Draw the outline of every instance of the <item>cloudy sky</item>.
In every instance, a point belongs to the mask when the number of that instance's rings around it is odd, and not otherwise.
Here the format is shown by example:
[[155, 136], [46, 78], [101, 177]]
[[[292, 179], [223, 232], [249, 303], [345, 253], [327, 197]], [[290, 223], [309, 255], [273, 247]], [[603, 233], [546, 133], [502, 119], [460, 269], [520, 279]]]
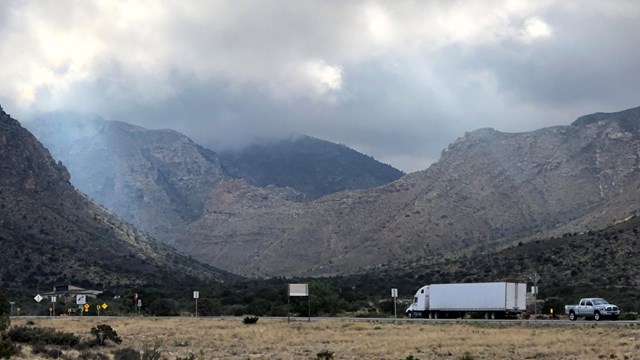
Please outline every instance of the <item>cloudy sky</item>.
[[296, 132], [342, 143], [406, 171], [423, 170], [439, 158], [441, 150], [465, 132], [488, 126], [506, 132], [527, 131], [547, 126], [569, 124], [580, 115], [600, 111], [616, 111], [640, 105], [640, 0], [493, 1], [489, 0], [356, 1], [270, 0], [147, 0], [0, 0], [0, 105], [13, 116], [25, 122], [39, 113], [58, 110], [97, 114], [112, 120], [120, 120], [151, 128], [173, 128], [208, 146], [221, 147], [242, 145], [256, 137], [277, 137]]

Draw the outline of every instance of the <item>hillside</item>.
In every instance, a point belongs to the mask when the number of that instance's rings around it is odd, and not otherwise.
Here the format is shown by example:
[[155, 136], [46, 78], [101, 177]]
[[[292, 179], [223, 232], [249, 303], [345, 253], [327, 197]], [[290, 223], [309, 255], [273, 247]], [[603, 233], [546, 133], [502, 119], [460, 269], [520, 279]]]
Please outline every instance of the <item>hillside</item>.
[[[221, 183], [205, 206], [207, 210], [202, 218], [188, 226], [186, 232], [177, 237], [176, 246], [197, 258], [228, 270], [248, 275], [327, 275], [363, 272], [380, 266], [412, 260], [436, 259], [446, 254], [469, 250], [490, 253], [501, 247], [538, 236], [551, 235], [598, 228], [627, 217], [639, 208], [640, 132], [640, 107], [620, 112], [583, 117], [570, 126], [558, 126], [525, 133], [504, 133], [491, 129], [480, 129], [464, 135], [444, 150], [439, 161], [426, 170], [407, 175], [396, 181], [377, 188], [332, 194], [304, 204], [295, 204], [273, 195], [259, 196], [260, 190], [249, 185], [231, 187]], [[248, 243], [254, 251], [235, 251]]]
[[519, 243], [490, 255], [477, 253], [422, 262], [399, 263], [360, 275], [327, 279], [336, 288], [356, 286], [358, 291], [374, 297], [387, 292], [390, 287], [397, 287], [403, 298], [408, 298], [422, 285], [433, 283], [511, 281], [532, 283], [530, 277], [536, 272], [539, 276], [540, 299], [561, 298], [560, 304], [572, 303], [581, 297], [602, 296], [623, 307], [623, 311], [640, 311], [640, 269], [637, 265], [637, 260], [640, 255], [640, 216], [635, 215], [614, 225], [581, 233], [566, 233], [557, 237], [541, 238], [525, 243]]
[[0, 288], [10, 293], [31, 292], [39, 286], [47, 287], [60, 283], [66, 283], [103, 288], [162, 283], [168, 286], [182, 282], [199, 281], [219, 281], [230, 278], [229, 274], [198, 263], [151, 239], [89, 200], [71, 185], [69, 173], [62, 163], [54, 161], [47, 150], [26, 130], [0, 108], [0, 217], [0, 261], [2, 265], [0, 272]]
[[344, 190], [371, 187], [390, 182], [400, 177], [401, 172], [344, 146], [304, 136], [276, 142], [257, 144], [235, 152], [215, 153], [196, 144], [184, 135], [171, 130], [151, 130], [116, 121], [107, 121], [101, 118], [67, 113], [52, 113], [43, 115], [27, 125], [51, 152], [54, 158], [62, 161], [70, 172], [73, 185], [97, 202], [141, 230], [166, 243], [172, 244], [175, 238], [187, 226], [201, 217], [210, 191], [219, 183], [234, 178], [240, 178], [255, 186], [267, 188], [285, 195], [288, 200], [301, 202], [326, 194]]
[[400, 171], [345, 146], [307, 136], [296, 136], [286, 139], [258, 142], [237, 150], [228, 150], [219, 152], [222, 165], [237, 178], [243, 179], [253, 186], [264, 187], [271, 185], [279, 187], [290, 187], [306, 195], [306, 199], [315, 199], [325, 195], [347, 190], [370, 188], [386, 184], [398, 179], [404, 174]]
[[213, 186], [229, 177], [221, 166], [216, 154], [194, 143], [184, 135], [171, 130], [149, 130], [126, 123], [64, 113], [55, 113], [43, 117], [29, 124], [32, 131], [50, 150], [54, 158], [62, 160], [70, 172], [73, 185], [97, 202], [136, 227], [164, 242], [171, 242], [174, 235], [191, 222], [199, 218], [203, 210], [205, 196]]

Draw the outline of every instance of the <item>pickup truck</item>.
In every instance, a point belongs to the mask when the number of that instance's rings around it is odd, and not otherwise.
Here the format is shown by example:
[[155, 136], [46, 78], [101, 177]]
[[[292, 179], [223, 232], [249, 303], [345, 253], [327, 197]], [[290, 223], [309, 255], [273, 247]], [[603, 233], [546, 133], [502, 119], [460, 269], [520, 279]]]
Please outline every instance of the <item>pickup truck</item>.
[[576, 320], [578, 317], [591, 318], [598, 321], [604, 318], [610, 318], [613, 320], [617, 320], [620, 313], [618, 306], [608, 303], [605, 299], [599, 298], [584, 298], [580, 300], [579, 305], [565, 305], [565, 312], [572, 321]]

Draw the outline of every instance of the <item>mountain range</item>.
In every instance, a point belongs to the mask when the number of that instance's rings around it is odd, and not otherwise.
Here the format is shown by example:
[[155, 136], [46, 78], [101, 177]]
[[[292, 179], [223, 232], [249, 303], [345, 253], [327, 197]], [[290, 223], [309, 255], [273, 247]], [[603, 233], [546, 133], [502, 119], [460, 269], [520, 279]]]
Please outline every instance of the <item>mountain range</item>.
[[[117, 135], [118, 146], [126, 145], [131, 151], [124, 157], [112, 142], [93, 152], [78, 139], [57, 144], [52, 141], [61, 137], [44, 133], [38, 135], [71, 170], [71, 182], [84, 165], [74, 165], [74, 150], [87, 154], [86, 166], [108, 163], [103, 157], [115, 156], [126, 171], [106, 176], [97, 171], [87, 171], [93, 184], [133, 184], [104, 187], [104, 194], [75, 185], [102, 204], [101, 196], [133, 200], [149, 208], [155, 221], [169, 211], [182, 222], [159, 222], [167, 225], [163, 228], [137, 223], [144, 231], [163, 232], [158, 237], [199, 260], [235, 273], [251, 276], [319, 276], [359, 273], [411, 263], [429, 263], [445, 257], [469, 254], [488, 256], [498, 250], [544, 237], [591, 231], [630, 218], [638, 210], [640, 149], [640, 107], [616, 113], [599, 113], [581, 117], [568, 126], [557, 126], [524, 133], [505, 133], [490, 129], [481, 129], [465, 134], [443, 151], [440, 160], [425, 170], [413, 173], [379, 186], [350, 190], [351, 185], [343, 185], [345, 191], [324, 190], [315, 194], [304, 182], [328, 184], [337, 172], [330, 166], [341, 162], [336, 160], [315, 170], [327, 176], [322, 180], [304, 170], [299, 183], [285, 180], [299, 169], [291, 158], [299, 156], [311, 163], [322, 163], [321, 159], [301, 154], [291, 155], [299, 145], [294, 138], [278, 143], [256, 145], [249, 153], [219, 154], [201, 148], [182, 135], [169, 131], [147, 130], [120, 123], [103, 126], [96, 134], [113, 131], [115, 125], [130, 133]], [[150, 194], [175, 194], [176, 199], [184, 198], [183, 192], [198, 187], [190, 185], [178, 192], [182, 179], [204, 185], [194, 192], [193, 212], [182, 211], [177, 202], [155, 202], [160, 196]], [[139, 136], [147, 132], [172, 134], [170, 142], [156, 134], [153, 150], [141, 140], [122, 142], [121, 137]], [[155, 156], [157, 149], [177, 140], [199, 151], [188, 153], [172, 145], [170, 153], [177, 161], [167, 161], [169, 155]], [[186, 166], [195, 152], [210, 162], [211, 172]], [[196, 179], [199, 174], [217, 174], [205, 181]], [[136, 225], [134, 212], [121, 216]], [[354, 178], [365, 179], [367, 171], [361, 170]], [[179, 176], [161, 175], [160, 167]], [[62, 127], [46, 126], [49, 131], [60, 132]], [[270, 164], [282, 165], [272, 175]], [[146, 160], [124, 166], [132, 158]], [[88, 143], [100, 143], [93, 137], [89, 136]], [[380, 165], [379, 171], [386, 174], [388, 168]], [[148, 161], [152, 156], [163, 165]], [[122, 174], [136, 173], [129, 180]], [[161, 178], [176, 180], [161, 182]]]
[[557, 126], [524, 133], [505, 133], [490, 129], [481, 129], [465, 134], [443, 151], [440, 160], [425, 170], [410, 174], [381, 187], [333, 194], [303, 204], [291, 202], [265, 190], [242, 183], [219, 185], [208, 200], [204, 217], [190, 225], [176, 240], [176, 247], [227, 270], [252, 276], [269, 275], [328, 275], [363, 272], [377, 268], [464, 252], [487, 253], [531, 238], [595, 229], [629, 217], [638, 210], [640, 155], [640, 107], [620, 112], [581, 117], [569, 126]]
[[139, 229], [166, 243], [172, 244], [174, 240], [187, 226], [201, 217], [209, 194], [217, 185], [226, 181], [241, 178], [254, 185], [271, 188], [293, 202], [303, 202], [329, 193], [377, 186], [399, 178], [403, 173], [372, 158], [341, 145], [306, 136], [299, 136], [277, 141], [267, 141], [244, 148], [216, 153], [197, 144], [184, 135], [172, 130], [152, 130], [117, 121], [108, 121], [96, 116], [87, 116], [70, 113], [48, 113], [27, 124], [33, 134], [48, 147], [54, 158], [61, 160], [69, 170], [73, 184], [94, 200]]

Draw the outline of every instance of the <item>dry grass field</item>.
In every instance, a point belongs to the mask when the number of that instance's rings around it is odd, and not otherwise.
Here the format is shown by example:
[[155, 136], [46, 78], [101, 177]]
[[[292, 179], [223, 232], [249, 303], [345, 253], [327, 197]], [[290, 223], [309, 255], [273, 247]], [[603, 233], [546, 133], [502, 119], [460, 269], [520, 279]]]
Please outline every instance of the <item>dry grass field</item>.
[[[307, 323], [260, 319], [257, 324], [249, 325], [243, 324], [241, 319], [192, 318], [92, 317], [62, 317], [53, 319], [33, 319], [37, 326], [50, 327], [89, 338], [91, 328], [98, 324], [107, 324], [113, 327], [124, 341], [120, 344], [95, 349], [112, 357], [112, 352], [119, 348], [131, 347], [138, 350], [157, 341], [162, 344], [162, 358], [172, 360], [194, 353], [201, 359], [316, 359], [319, 352], [326, 350], [335, 353], [334, 359], [408, 359], [410, 355], [417, 359], [640, 359], [640, 327], [631, 325], [618, 327], [602, 325], [591, 322], [583, 326], [471, 324], [448, 323], [442, 324], [412, 322], [408, 323], [378, 323], [331, 320]], [[24, 347], [21, 358], [39, 360]], [[69, 349], [66, 357], [74, 360], [79, 353]], [[25, 325], [26, 319], [13, 319], [13, 325]]]

